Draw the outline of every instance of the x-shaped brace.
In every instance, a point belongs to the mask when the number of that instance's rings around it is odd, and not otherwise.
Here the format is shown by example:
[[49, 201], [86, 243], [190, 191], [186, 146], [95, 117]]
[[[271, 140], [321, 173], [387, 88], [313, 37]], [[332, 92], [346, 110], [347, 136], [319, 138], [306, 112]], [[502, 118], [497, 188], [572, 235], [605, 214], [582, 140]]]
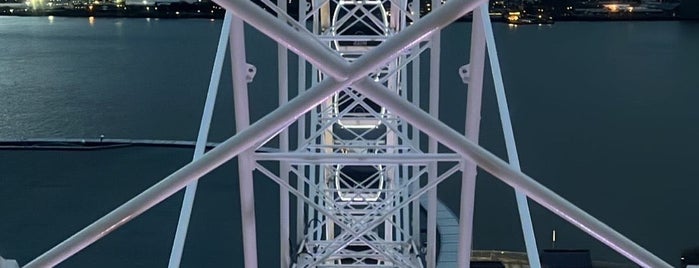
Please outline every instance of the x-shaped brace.
[[[245, 1], [227, 0], [215, 0], [221, 5], [230, 10], [258, 29], [306, 59], [335, 80], [334, 85], [350, 85], [359, 92], [432, 136], [454, 151], [476, 162], [479, 166], [511, 186], [523, 192], [530, 198], [628, 258], [641, 265], [651, 267], [668, 267], [665, 262], [587, 213], [520, 171], [510, 168], [508, 164], [478, 145], [471, 142], [460, 134], [420, 109], [415, 107], [381, 85], [366, 77], [371, 71], [399, 55], [402, 51], [411, 47], [428, 37], [436, 31], [476, 8], [481, 3], [486, 2], [481, 0], [452, 0], [405, 29], [368, 52], [346, 68], [346, 62], [323, 45], [288, 30], [283, 30], [284, 25], [273, 23], [269, 20], [270, 16]], [[278, 26], [268, 28], [269, 22]], [[277, 40], [276, 35], [285, 36]], [[333, 92], [322, 97], [328, 98]], [[275, 28], [280, 31], [268, 31]], [[308, 46], [302, 44], [313, 43]], [[334, 89], [340, 90], [343, 86]]]
[[114, 230], [241, 153], [263, 142], [270, 136], [293, 123], [298, 118], [339, 90], [351, 86], [366, 96], [435, 138], [454, 151], [475, 162], [482, 168], [509, 185], [524, 192], [530, 198], [633, 261], [645, 267], [672, 267], [662, 260], [520, 171], [513, 169], [505, 162], [415, 106], [368, 78], [369, 73], [399, 55], [403, 51], [426, 39], [433, 33], [474, 9], [486, 0], [452, 0], [371, 50], [350, 65], [327, 47], [311, 38], [303, 35], [265, 12], [249, 1], [237, 0], [215, 0], [222, 6], [319, 68], [330, 77], [290, 101], [227, 140], [197, 160], [188, 164], [148, 189], [27, 264], [24, 268], [53, 267]]

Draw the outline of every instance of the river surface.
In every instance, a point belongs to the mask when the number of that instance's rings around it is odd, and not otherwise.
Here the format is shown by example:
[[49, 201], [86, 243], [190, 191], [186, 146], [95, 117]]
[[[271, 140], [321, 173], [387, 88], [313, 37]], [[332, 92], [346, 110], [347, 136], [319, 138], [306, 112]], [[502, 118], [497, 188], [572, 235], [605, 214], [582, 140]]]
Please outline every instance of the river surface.
[[[699, 144], [699, 88], [696, 81], [699, 70], [699, 24], [680, 22], [564, 22], [549, 26], [510, 26], [495, 23], [495, 32], [522, 168], [526, 173], [672, 264], [678, 264], [680, 249], [699, 245], [699, 198], [699, 171], [696, 167]], [[194, 140], [196, 136], [220, 28], [221, 21], [36, 17], [0, 17], [0, 139], [55, 137], [96, 137]], [[130, 148], [91, 152], [29, 151], [0, 151], [0, 255], [25, 263], [192, 159], [190, 149]], [[239, 267], [242, 263], [237, 182], [234, 165], [228, 165], [202, 183], [183, 263], [184, 267]], [[71, 259], [62, 267], [165, 267], [182, 195], [177, 195]], [[478, 181], [474, 249], [524, 250], [512, 189], [481, 171]], [[462, 131], [466, 91], [457, 74], [457, 68], [467, 62], [470, 23], [459, 23], [446, 29], [442, 34], [441, 120]], [[253, 121], [276, 106], [276, 44], [248, 27], [248, 61], [259, 68], [250, 88]], [[536, 204], [531, 203], [533, 220], [540, 249], [551, 248], [551, 231], [557, 230], [556, 248], [589, 248], [594, 259], [622, 260], [617, 254]], [[260, 267], [275, 267], [278, 262], [278, 201], [269, 198], [278, 192], [271, 181], [256, 181]], [[491, 81], [486, 83], [480, 143], [498, 155], [506, 157]], [[230, 68], [225, 68], [210, 139], [217, 142], [234, 134]], [[439, 188], [440, 198], [458, 213], [460, 181], [451, 178]]]

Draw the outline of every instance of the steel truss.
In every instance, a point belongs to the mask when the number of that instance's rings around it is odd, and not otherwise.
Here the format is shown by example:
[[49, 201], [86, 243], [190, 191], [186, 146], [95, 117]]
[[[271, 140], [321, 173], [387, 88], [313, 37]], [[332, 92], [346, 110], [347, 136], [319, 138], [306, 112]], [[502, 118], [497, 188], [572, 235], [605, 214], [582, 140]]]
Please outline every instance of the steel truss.
[[[256, 229], [252, 180], [255, 171], [280, 185], [280, 267], [435, 267], [436, 185], [460, 171], [463, 180], [458, 267], [469, 267], [476, 165], [516, 189], [519, 211], [531, 266], [538, 267], [538, 259], [526, 200], [530, 198], [640, 265], [646, 267], [671, 267], [663, 261], [519, 171], [518, 163], [486, 0], [450, 0], [441, 7], [441, 1], [432, 1], [433, 13], [421, 18], [417, 8], [419, 1], [395, 0], [313, 0], [299, 10], [298, 20], [286, 13], [286, 1], [262, 1], [267, 11], [248, 1], [216, 0], [227, 10], [193, 161], [155, 185], [29, 263], [24, 267], [52, 267], [74, 254], [183, 188], [187, 187], [169, 266], [178, 268], [198, 178], [238, 155], [245, 267], [257, 267]], [[474, 17], [470, 64], [460, 71], [469, 88], [465, 136], [438, 121], [439, 75], [439, 30], [472, 10]], [[278, 42], [279, 82], [279, 108], [253, 124], [249, 123], [247, 86], [256, 69], [245, 62], [243, 20]], [[204, 155], [204, 149], [228, 37], [231, 44], [237, 134]], [[509, 164], [477, 145], [480, 105], [486, 47], [491, 63], [508, 151]], [[430, 49], [429, 114], [420, 107], [420, 55]], [[428, 195], [426, 245], [421, 244], [418, 198]], [[299, 80], [291, 81], [288, 76], [288, 49], [299, 56]], [[279, 139], [278, 151], [255, 152], [275, 137]], [[294, 240], [298, 249], [292, 253], [289, 246], [292, 221], [296, 227]], [[291, 142], [288, 127], [296, 124], [298, 141]], [[298, 95], [290, 100], [289, 82], [297, 83]], [[420, 133], [428, 136], [427, 146], [421, 146]], [[437, 151], [439, 142], [452, 152]], [[291, 218], [291, 203], [294, 199], [296, 216]]]
[[[297, 226], [312, 225], [297, 234], [298, 249], [294, 263], [299, 267], [334, 266], [365, 267], [369, 266], [390, 267], [420, 267], [424, 264], [419, 251], [420, 242], [413, 230], [419, 230], [419, 222], [411, 222], [410, 217], [419, 218], [413, 202], [405, 202], [419, 185], [421, 177], [426, 176], [425, 166], [399, 162], [372, 161], [367, 165], [367, 157], [393, 157], [397, 159], [403, 154], [413, 153], [417, 160], [423, 155], [417, 142], [409, 137], [407, 124], [349, 86], [339, 91], [304, 116], [306, 120], [297, 127], [305, 132], [299, 134], [300, 140], [295, 151], [285, 155], [257, 154], [257, 158], [298, 163], [290, 169], [297, 178], [296, 189], [307, 196], [298, 196], [307, 203], [297, 205], [297, 211], [302, 212], [296, 220]], [[361, 1], [331, 0], [310, 2], [308, 13], [300, 12], [298, 25], [309, 25], [308, 30], [317, 40], [333, 50], [350, 64], [404, 28], [411, 20], [412, 14], [407, 12], [407, 1]], [[407, 99], [405, 79], [408, 62], [407, 57], [415, 47], [409, 47], [399, 56], [371, 71], [369, 77], [392, 92]], [[319, 71], [314, 66], [305, 71], [313, 75], [314, 82], [331, 75]], [[312, 163], [297, 160], [309, 157], [320, 159]], [[266, 176], [276, 176], [267, 170]], [[358, 234], [361, 230], [369, 230], [362, 235]], [[354, 156], [360, 161], [349, 161]]]

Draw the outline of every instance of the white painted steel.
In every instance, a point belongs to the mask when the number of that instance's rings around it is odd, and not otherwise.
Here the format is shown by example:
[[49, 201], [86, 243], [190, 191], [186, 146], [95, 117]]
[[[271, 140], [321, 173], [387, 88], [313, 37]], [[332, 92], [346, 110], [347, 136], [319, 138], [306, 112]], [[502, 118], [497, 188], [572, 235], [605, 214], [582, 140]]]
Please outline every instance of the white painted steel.
[[[338, 240], [342, 243], [349, 243], [353, 242], [345, 239], [349, 238], [361, 240], [367, 242], [366, 238], [362, 236], [370, 230], [381, 224], [384, 219], [388, 217], [397, 210], [404, 206], [409, 205], [409, 201], [404, 201], [397, 204], [396, 208], [386, 207], [379, 207], [372, 209], [372, 213], [381, 212], [378, 210], [383, 210], [390, 209], [382, 214], [381, 218], [375, 219], [367, 223], [372, 227], [364, 228], [361, 234], [359, 231], [351, 227], [343, 218], [336, 215], [330, 210], [324, 209], [321, 204], [319, 204], [313, 201], [308, 197], [304, 196], [301, 192], [291, 186], [286, 182], [282, 181], [279, 177], [260, 165], [257, 165], [257, 169], [281, 186], [287, 189], [298, 197], [306, 200], [310, 207], [314, 207], [318, 211], [334, 221], [338, 225], [344, 228], [348, 232], [339, 236], [345, 240]], [[448, 177], [448, 175], [456, 171], [454, 168], [452, 170], [448, 171], [436, 180], [441, 181]], [[325, 256], [317, 258], [316, 263], [320, 263], [333, 254], [329, 254]], [[328, 241], [321, 246], [327, 247], [336, 241]], [[439, 182], [431, 184], [430, 188], [436, 185]], [[336, 248], [340, 249], [345, 246], [339, 246]], [[348, 233], [350, 237], [346, 236], [342, 237], [342, 235], [347, 235]], [[381, 243], [376, 243], [374, 247]], [[382, 251], [378, 250], [376, 251], [380, 253]], [[415, 180], [419, 178], [411, 178]], [[368, 219], [365, 216], [364, 219]]]
[[[332, 67], [333, 70], [325, 73], [339, 81], [347, 80], [349, 76], [345, 69], [348, 64], [344, 60], [340, 58], [328, 47], [319, 42], [318, 40], [300, 32], [291, 30], [288, 25], [278, 20], [250, 1], [220, 0], [215, 1], [215, 2], [244, 20], [244, 21], [298, 55], [304, 58], [315, 66], [321, 66]], [[368, 73], [371, 71], [362, 71], [361, 73]]]
[[[509, 162], [513, 169], [520, 171], [521, 170], [516, 146], [507, 102], [504, 89], [504, 84], [498, 58], [492, 27], [486, 5], [479, 10], [482, 19], [480, 20], [485, 31], [486, 42], [494, 81], [497, 101], [506, 147]], [[530, 267], [537, 268], [541, 267], [534, 231], [526, 195], [515, 187], [516, 200], [528, 258]]]
[[[388, 227], [393, 225], [393, 222], [389, 221], [390, 222], [386, 222], [386, 233], [390, 232], [388, 231], [392, 232], [392, 227]], [[390, 90], [391, 92], [395, 92], [394, 90]], [[330, 228], [326, 230], [332, 230], [332, 228]], [[330, 224], [332, 224], [332, 222], [327, 223]], [[389, 238], [388, 235], [387, 238]], [[389, 85], [390, 87], [390, 82]], [[313, 137], [312, 135], [311, 138]], [[389, 237], [392, 238], [394, 237]], [[368, 56], [367, 58], [369, 58]], [[330, 238], [332, 238], [331, 236]]]
[[[257, 170], [264, 174], [285, 189], [299, 198], [305, 200], [307, 204], [334, 221], [338, 225], [346, 229], [350, 235], [351, 235], [361, 240], [368, 241], [363, 237], [353, 229], [348, 224], [343, 221], [343, 218], [339, 217], [323, 207], [319, 204], [313, 200], [306, 196], [300, 191], [291, 186], [289, 183], [284, 181], [273, 173], [260, 165], [257, 165]], [[322, 262], [324, 258], [316, 261], [318, 263]], [[380, 221], [374, 221], [377, 222], [380, 224]]]
[[[430, 74], [429, 81], [429, 114], [434, 118], [439, 118], [440, 77], [440, 65], [441, 39], [440, 32], [436, 31], [431, 37], [430, 42], [430, 66], [429, 70]], [[428, 192], [427, 221], [427, 244], [426, 248], [427, 252], [425, 260], [428, 268], [436, 268], [437, 252], [436, 242], [437, 234], [437, 189], [435, 188]], [[437, 153], [438, 147], [438, 142], [434, 137], [428, 136], [428, 153]], [[427, 178], [430, 182], [437, 173], [437, 162], [433, 162], [428, 167], [428, 174]], [[441, 4], [441, 0], [432, 0], [431, 4], [436, 11]]]
[[362, 56], [350, 66], [346, 61], [337, 55], [327, 47], [311, 38], [295, 31], [290, 30], [288, 26], [276, 20], [253, 3], [246, 1], [224, 0], [217, 0], [216, 2], [268, 36], [323, 70], [323, 72], [338, 81], [344, 81], [355, 82], [349, 74], [368, 74], [378, 67], [383, 65], [399, 56], [402, 52], [429, 38], [435, 32], [474, 9], [482, 0], [448, 1], [443, 8], [434, 11], [404, 30], [396, 34]]
[[[53, 267], [148, 209], [237, 155], [266, 140], [267, 136], [259, 133], [275, 133], [291, 124], [296, 118], [313, 108], [336, 91], [349, 86], [355, 80], [341, 80], [337, 82], [331, 79], [326, 79], [292, 100], [286, 105], [280, 107], [207, 153], [199, 159], [188, 164], [148, 189], [33, 260], [23, 267], [32, 268]], [[400, 51], [404, 48], [425, 38], [436, 28], [445, 26], [448, 22], [473, 9], [477, 1], [466, 1], [470, 8], [458, 1], [453, 1], [464, 6], [463, 13], [451, 12], [442, 16], [432, 16], [433, 20], [423, 20], [423, 23], [418, 23], [373, 50], [372, 59], [364, 61], [361, 65], [375, 65], [361, 68], [349, 68], [347, 63], [335, 56], [326, 48], [292, 32], [287, 33], [286, 26], [278, 24], [266, 14], [260, 12], [259, 8], [246, 1], [232, 1], [219, 3], [235, 14], [242, 17], [256, 27], [287, 34], [288, 40], [280, 42], [293, 51], [298, 51], [304, 48], [312, 52], [299, 54], [312, 62], [324, 62], [323, 68], [336, 68], [337, 73], [343, 73], [354, 79], [358, 79], [368, 74], [372, 69], [396, 55], [391, 51]], [[283, 40], [278, 35], [270, 35]], [[448, 11], [454, 9], [442, 9]]]
[[[320, 257], [321, 261], [326, 259], [338, 250], [347, 246], [351, 243], [362, 238], [365, 234], [369, 233], [372, 229], [377, 227], [393, 213], [397, 212], [402, 207], [407, 205], [414, 201], [419, 199], [419, 197], [435, 187], [449, 176], [458, 170], [458, 166], [456, 166], [435, 179], [427, 183], [407, 199], [401, 202], [397, 205], [389, 209], [382, 214], [382, 216], [378, 217], [358, 231], [351, 232], [351, 237], [341, 242], [333, 248], [333, 251]], [[314, 265], [319, 264], [320, 260], [312, 264]]]
[[[317, 41], [289, 28], [247, 1], [221, 0], [221, 4], [282, 44], [313, 63], [329, 77], [245, 129], [237, 126], [239, 130], [237, 134], [197, 160], [192, 162], [47, 252], [24, 267], [51, 267], [110, 232], [225, 162], [240, 154], [239, 164], [243, 170], [252, 170], [253, 164], [250, 158], [251, 149], [269, 139], [271, 135], [287, 127], [298, 118], [321, 103], [335, 92], [351, 86], [359, 92], [438, 140], [456, 152], [473, 160], [483, 168], [513, 187], [522, 191], [547, 208], [644, 267], [671, 267], [664, 262], [538, 183], [456, 132], [380, 84], [365, 76], [379, 67], [388, 64], [406, 50], [427, 39], [442, 27], [476, 7], [481, 1], [451, 1], [406, 29], [398, 33], [350, 64]], [[399, 265], [406, 264], [411, 260], [392, 254], [392, 250], [382, 246], [376, 234], [371, 231], [392, 218], [400, 209], [416, 200], [459, 169], [459, 165], [414, 191], [407, 198], [396, 201], [401, 195], [391, 195], [387, 201], [392, 206], [370, 206], [369, 214], [359, 216], [358, 221], [364, 223], [354, 226], [346, 224], [341, 217], [330, 214], [322, 206], [337, 206], [342, 204], [313, 199], [308, 203], [333, 220], [338, 226], [347, 230], [321, 246], [326, 245], [312, 265], [325, 263], [328, 258], [335, 254], [343, 255], [342, 249], [357, 241], [368, 242], [368, 238], [377, 243], [367, 245], [374, 251], [384, 256], [388, 263]], [[274, 180], [295, 194], [306, 195], [301, 191], [295, 190], [288, 182], [280, 179]], [[254, 215], [254, 207], [243, 203], [243, 215]], [[254, 253], [246, 250], [246, 266], [257, 265], [248, 261]], [[255, 233], [253, 229], [245, 234], [246, 238], [254, 237]], [[417, 181], [421, 175], [418, 171], [410, 181]], [[254, 226], [254, 220], [243, 224], [248, 227]], [[244, 198], [241, 192], [241, 201], [250, 200], [250, 196]], [[323, 199], [329, 196], [321, 194], [319, 198]], [[308, 173], [296, 173], [301, 177]], [[245, 246], [250, 247], [250, 242], [246, 241]], [[246, 187], [240, 189], [251, 189], [251, 185]], [[406, 189], [414, 184], [408, 183]]]
[[[236, 132], [239, 133], [250, 126], [248, 91], [247, 82], [245, 77], [248, 69], [246, 59], [244, 25], [244, 21], [234, 15], [231, 21], [230, 43], [231, 49], [231, 63], [233, 86], [233, 96], [235, 112], [235, 118]], [[238, 156], [238, 164], [240, 195], [244, 262], [246, 268], [257, 268], [257, 248], [256, 225], [254, 198], [253, 173], [254, 167], [250, 155], [251, 151], [243, 151]]]
[[[414, 58], [412, 66], [412, 102], [418, 109], [421, 105], [421, 89], [420, 78], [421, 74], [420, 71], [421, 69], [419, 53], [418, 51], [410, 51], [415, 58]], [[410, 223], [414, 240], [420, 243], [421, 237], [420, 217], [418, 217], [420, 209], [420, 203], [416, 200], [412, 205], [413, 216]], [[413, 146], [420, 149], [420, 132], [417, 128], [410, 126], [412, 136]], [[426, 0], [416, 0], [412, 3], [413, 9], [418, 11], [413, 14], [419, 20], [421, 15], [420, 12], [421, 2]], [[410, 192], [413, 193], [417, 191], [420, 187], [419, 183], [412, 184]], [[414, 171], [411, 167], [410, 171], [412, 175]]]
[[[406, 241], [412, 238], [410, 235], [415, 235], [412, 232], [409, 221], [410, 217], [410, 207], [406, 207], [401, 209], [401, 210], [397, 216], [396, 222], [400, 225], [397, 228], [407, 229], [407, 234], [397, 230], [397, 236], [396, 240], [401, 241]], [[408, 100], [408, 68], [401, 68], [399, 74], [398, 89], [399, 95]], [[397, 184], [405, 184], [405, 177], [409, 177], [409, 166], [404, 165], [399, 169], [397, 167], [393, 176], [397, 178]], [[407, 20], [406, 16], [395, 16], [395, 19], [392, 18], [392, 27], [396, 27], [401, 30], [407, 26]], [[408, 5], [407, 1], [401, 1], [398, 6], [395, 2], [391, 4], [391, 10], [396, 10], [399, 8], [404, 11], [407, 15], [411, 15], [407, 10]], [[408, 133], [408, 124], [405, 122], [401, 122], [401, 134], [407, 138]], [[407, 189], [402, 193], [401, 200], [407, 199], [410, 193], [410, 189]], [[399, 59], [399, 63], [405, 63], [408, 59], [407, 55], [402, 55]], [[413, 242], [418, 240], [413, 240]]]
[[[309, 222], [315, 223], [317, 221], [322, 221], [326, 220], [323, 215], [314, 208], [308, 203], [308, 217], [301, 223], [305, 225]], [[321, 179], [319, 174], [323, 170], [315, 166], [308, 167], [311, 181], [308, 185], [314, 185], [319, 184]], [[321, 22], [319, 16], [312, 16], [312, 34], [307, 36], [307, 38], [320, 31], [321, 25], [327, 25], [327, 22]], [[313, 131], [317, 131], [317, 127], [311, 119], [318, 117], [318, 108], [311, 110], [309, 121], [307, 123], [309, 127], [309, 135], [314, 135]], [[312, 64], [310, 69], [311, 75], [311, 86], [320, 82], [318, 78], [319, 74], [317, 67], [310, 62]], [[324, 229], [318, 224], [317, 228], [310, 232], [312, 237], [317, 238], [322, 236]], [[323, 195], [315, 196], [318, 194], [308, 186], [309, 197], [313, 200], [319, 200], [318, 202], [323, 199]], [[321, 0], [313, 0], [308, 3], [312, 8]], [[329, 11], [324, 9], [319, 12], [326, 13]], [[323, 48], [327, 49], [327, 47], [323, 44]], [[303, 235], [300, 239], [304, 239]], [[313, 11], [309, 15], [314, 13]]]
[[[280, 268], [287, 268], [291, 265], [290, 250], [290, 220], [289, 193], [284, 189], [280, 188], [279, 198], [280, 214], [279, 212], [280, 219], [279, 223], [280, 233], [279, 243], [280, 247]], [[278, 69], [278, 90], [279, 106], [282, 106], [288, 102], [289, 96], [288, 50], [283, 46], [278, 43]], [[286, 128], [279, 133], [279, 149], [283, 152], [288, 152], [289, 148], [289, 130]], [[290, 169], [287, 162], [281, 161], [279, 163], [281, 179], [288, 182]], [[280, 11], [277, 17], [282, 18], [287, 15], [287, 1], [277, 1]]]
[[259, 161], [268, 160], [287, 161], [292, 164], [298, 164], [307, 163], [305, 164], [336, 163], [350, 165], [355, 165], [366, 164], [367, 162], [379, 164], [395, 164], [418, 165], [423, 165], [432, 162], [458, 162], [463, 159], [460, 155], [451, 153], [431, 154], [406, 153], [404, 154], [374, 154], [350, 153], [346, 154], [330, 153], [314, 153], [316, 154], [291, 152], [289, 153], [255, 153], [254, 158]]
[[[296, 236], [295, 245], [301, 245], [304, 234], [304, 231], [307, 220], [305, 210], [305, 205], [302, 199], [298, 198], [296, 204]], [[302, 57], [298, 57], [297, 70], [298, 68], [298, 79], [297, 83], [298, 94], [302, 94], [306, 88], [306, 62]], [[303, 115], [298, 118], [297, 125], [297, 145], [302, 143], [306, 135], [306, 115]], [[311, 4], [304, 1], [299, 4], [298, 17], [301, 18], [305, 17], [306, 13], [306, 6]], [[297, 186], [303, 186], [303, 179], [298, 176], [297, 181]], [[305, 187], [302, 187], [300, 191], [305, 192]]]
[[[199, 159], [204, 153], [206, 148], [208, 136], [220, 79], [222, 69], [230, 31], [232, 13], [227, 11], [224, 18], [218, 44], [212, 72], [198, 134], [193, 157], [193, 161]], [[198, 182], [195, 180], [186, 187], [173, 244], [168, 264], [168, 268], [174, 268], [179, 267], [185, 242]]]
[[[468, 74], [469, 74], [466, 104], [465, 127], [465, 137], [477, 145], [479, 141], [483, 85], [486, 52], [485, 45], [485, 30], [482, 23], [472, 23], [471, 39]], [[469, 268], [472, 248], [474, 206], [475, 204], [477, 165], [471, 161], [463, 161], [461, 189], [461, 194], [459, 228], [460, 235], [457, 256], [457, 263], [458, 267]], [[485, 8], [487, 12], [487, 3], [477, 8], [473, 13], [473, 21], [476, 22], [483, 19], [481, 10]]]
[[364, 79], [353, 84], [356, 88], [366, 95], [404, 119], [409, 121], [426, 133], [435, 137], [452, 150], [469, 158], [475, 162], [482, 168], [509, 185], [527, 194], [530, 198], [585, 232], [636, 263], [644, 267], [673, 267], [662, 260], [563, 198], [520, 171], [512, 168], [505, 162], [486, 150], [470, 141], [443, 123], [436, 120], [422, 110], [417, 109], [411, 104], [382, 90], [380, 86], [368, 79]]
[[[381, 204], [391, 208], [403, 196], [408, 194], [397, 171], [402, 164], [397, 158], [391, 166], [381, 161], [354, 159], [378, 156], [395, 156], [400, 147], [398, 121], [386, 119], [393, 117], [383, 109], [370, 106], [364, 98], [347, 89], [334, 95], [333, 99], [321, 107], [321, 116], [317, 124], [321, 126], [317, 134], [311, 135], [308, 146], [322, 148], [325, 152], [300, 152], [320, 160], [314, 163], [325, 169], [331, 185], [316, 185], [318, 191], [331, 191], [331, 194], [318, 194], [326, 197], [325, 208], [343, 216], [319, 223], [326, 225], [327, 236], [307, 237], [306, 246], [325, 248], [337, 241], [351, 238], [352, 230], [360, 222], [352, 219], [372, 213], [374, 218], [383, 215], [383, 210], [356, 209], [352, 207], [336, 207], [331, 203], [359, 204], [373, 206]], [[387, 12], [397, 10], [405, 1], [391, 2], [388, 11], [384, 6], [388, 1], [353, 2], [340, 0], [332, 2], [326, 13], [321, 13], [320, 21], [329, 21], [328, 30], [315, 32], [320, 40], [324, 40], [345, 59], [350, 62], [367, 52], [400, 29], [400, 22], [404, 16], [394, 11], [389, 24]], [[311, 252], [321, 260], [316, 262], [325, 265], [369, 266], [411, 263], [410, 257], [391, 249], [409, 247], [410, 235], [400, 223], [400, 215], [392, 214], [383, 223], [382, 230], [376, 229], [360, 241], [352, 242], [353, 249], [339, 247], [332, 252], [325, 251]], [[402, 56], [383, 66], [372, 75], [394, 93], [400, 94], [398, 68]], [[366, 177], [360, 173], [353, 174], [341, 171], [368, 169], [373, 175]], [[379, 137], [365, 137], [372, 131], [384, 131]], [[313, 144], [315, 135], [323, 135], [321, 144]], [[341, 225], [339, 221], [347, 222], [341, 231], [331, 227]], [[322, 14], [333, 14], [331, 19], [323, 19]], [[355, 104], [365, 110], [355, 111]], [[360, 259], [357, 254], [369, 254]], [[380, 126], [386, 130], [372, 130]], [[307, 157], [298, 154], [301, 160]], [[367, 180], [372, 182], [368, 184], [361, 182]], [[357, 24], [367, 25], [355, 28]], [[327, 262], [322, 260], [327, 255]]]
[[[337, 82], [327, 79], [293, 99], [286, 105], [280, 107], [203, 155], [201, 158], [188, 164], [114, 210], [38, 257], [23, 267], [34, 268], [53, 267], [79, 251], [103, 237], [178, 191], [227, 161], [267, 139], [268, 135], [260, 135], [260, 133], [275, 133], [291, 124], [299, 114], [303, 114], [317, 105], [336, 91], [350, 85], [350, 81]], [[362, 77], [367, 74], [357, 74], [352, 77]]]

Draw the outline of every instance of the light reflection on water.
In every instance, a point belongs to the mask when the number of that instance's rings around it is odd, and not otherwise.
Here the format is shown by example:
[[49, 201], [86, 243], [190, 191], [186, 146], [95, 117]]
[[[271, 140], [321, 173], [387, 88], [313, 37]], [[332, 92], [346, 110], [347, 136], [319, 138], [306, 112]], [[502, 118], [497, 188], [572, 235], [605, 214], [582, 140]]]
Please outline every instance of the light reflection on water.
[[[199, 108], [190, 107], [192, 100], [201, 100], [198, 92], [208, 84], [207, 74], [216, 44], [216, 32], [220, 30], [220, 24], [212, 24], [208, 20], [180, 21], [152, 24], [158, 27], [142, 27], [151, 23], [140, 20], [99, 18], [100, 23], [96, 23], [97, 18], [55, 18], [52, 29], [43, 26], [49, 22], [29, 17], [25, 18], [1, 19], [12, 23], [0, 23], [0, 30], [3, 34], [0, 42], [5, 48], [4, 53], [0, 53], [0, 106], [10, 114], [10, 120], [0, 122], [3, 129], [0, 138], [20, 137], [73, 136], [93, 136], [103, 133], [113, 136], [139, 136], [137, 129], [144, 129], [153, 122], [173, 126], [172, 131], [144, 134], [148, 136], [191, 138], [189, 129], [183, 131], [178, 119], [168, 119], [167, 113], [185, 113], [184, 118], [195, 118], [199, 116]], [[187, 34], [188, 39], [183, 41], [182, 28], [187, 26], [199, 28]], [[176, 94], [160, 96], [163, 92], [182, 92]], [[134, 114], [143, 119], [132, 122]], [[177, 96], [185, 98], [178, 101], [170, 101]], [[43, 115], [56, 116], [48, 121]], [[42, 127], [26, 128], [25, 124]], [[156, 119], [159, 115], [166, 119]], [[158, 87], [163, 90], [153, 90]]]

